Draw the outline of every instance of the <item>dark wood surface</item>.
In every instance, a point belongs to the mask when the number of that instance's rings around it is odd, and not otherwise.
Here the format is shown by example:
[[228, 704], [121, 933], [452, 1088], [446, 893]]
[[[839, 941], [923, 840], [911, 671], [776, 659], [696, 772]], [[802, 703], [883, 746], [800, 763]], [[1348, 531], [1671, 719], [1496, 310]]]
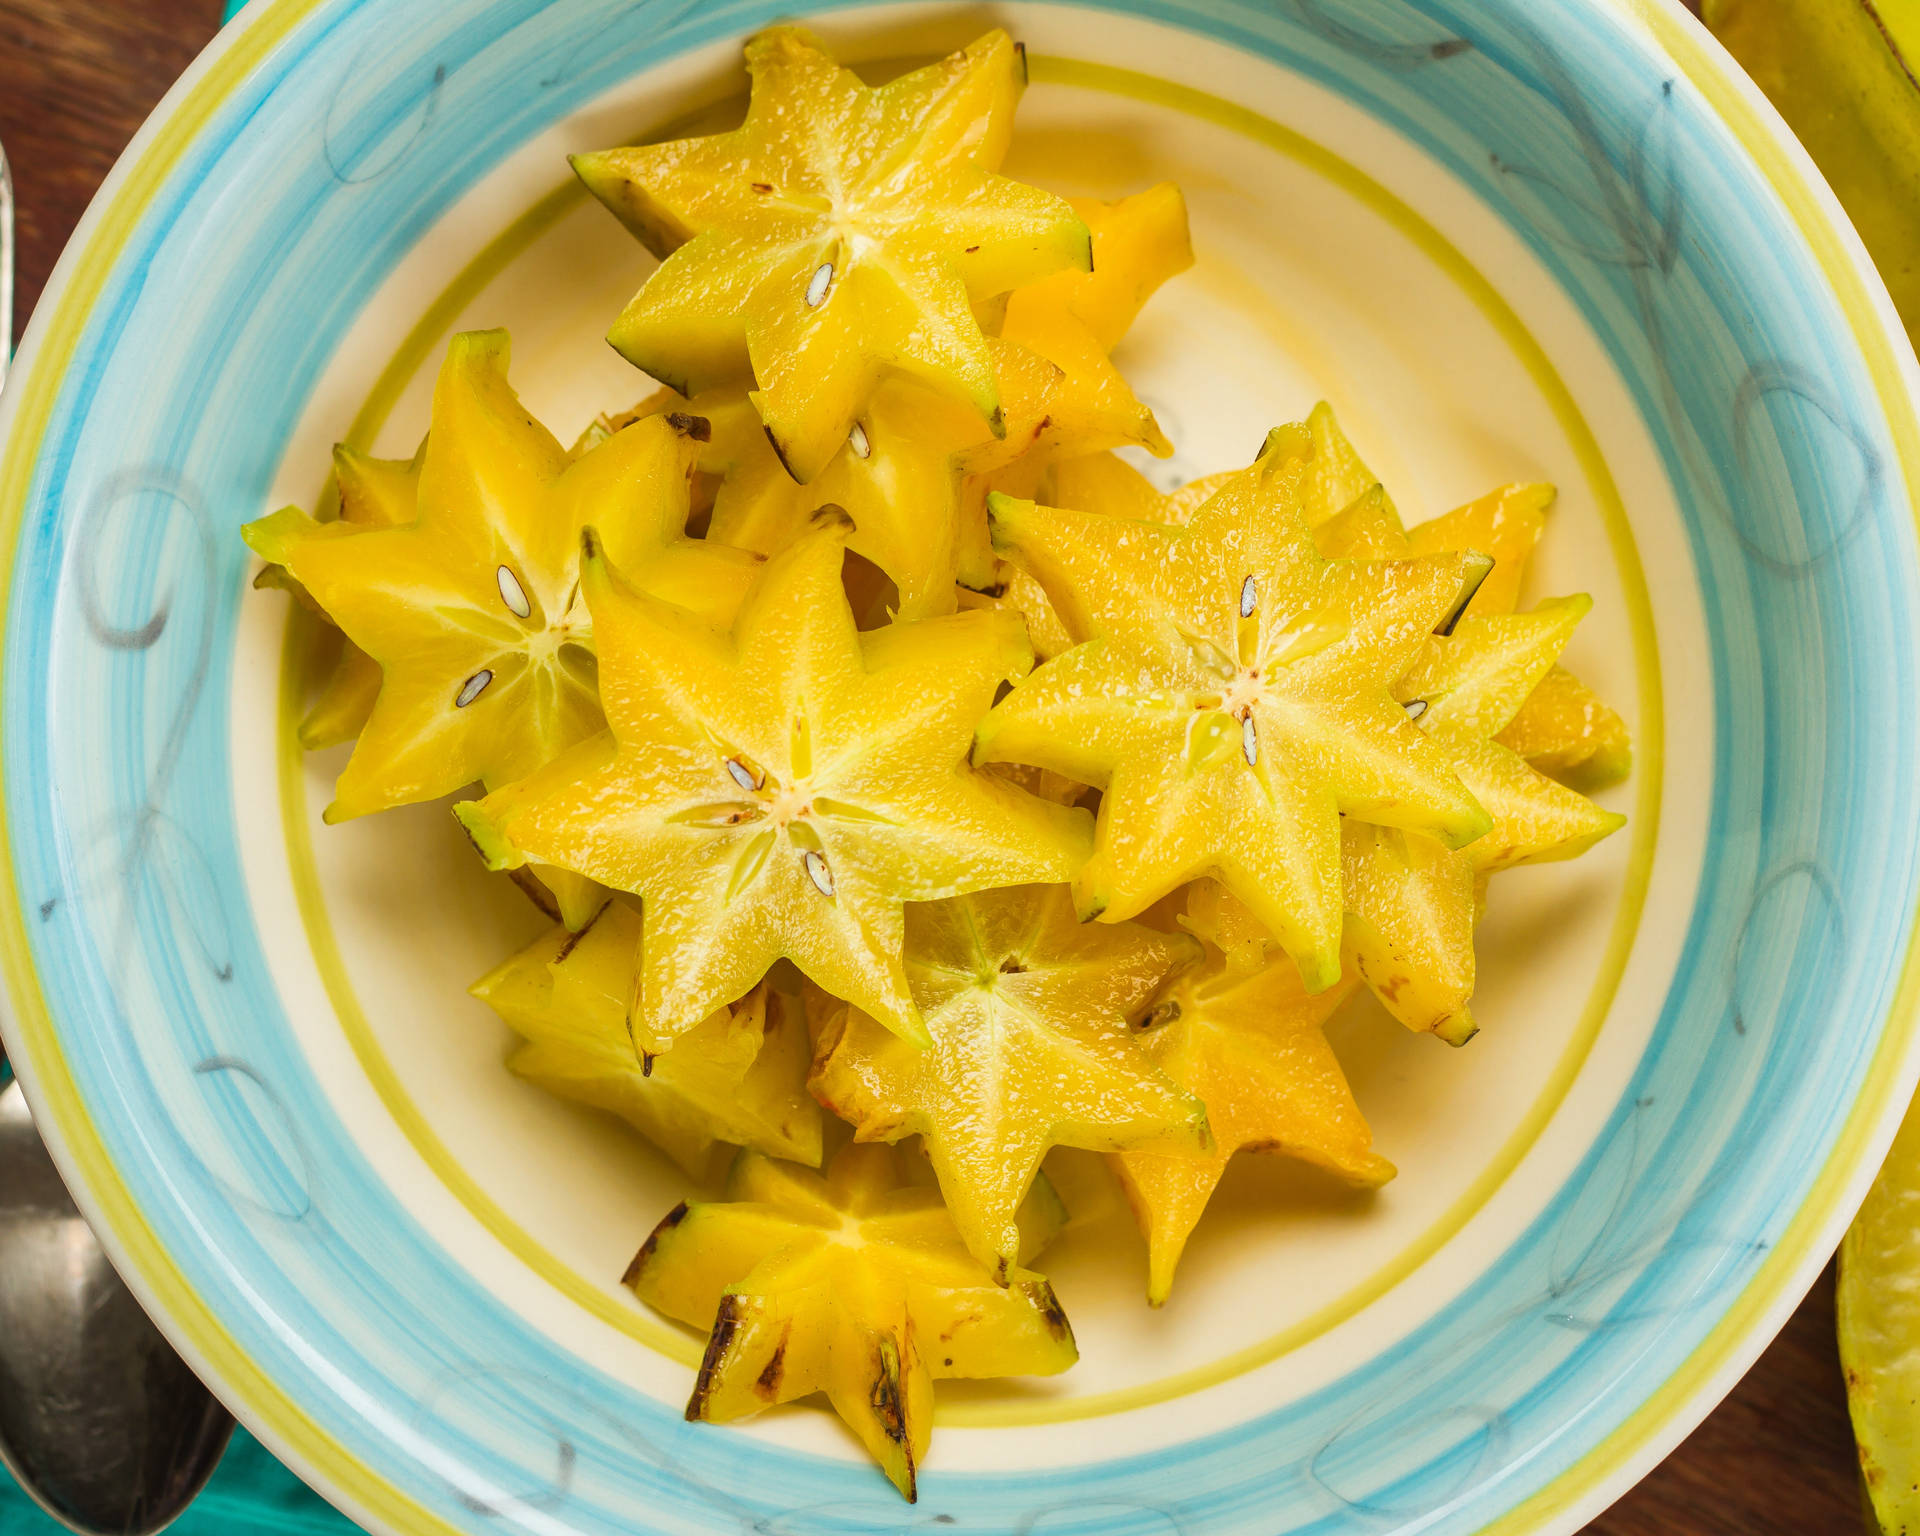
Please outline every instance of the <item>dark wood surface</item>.
[[[12, 160], [19, 206], [19, 270], [16, 294], [16, 334], [32, 308], [60, 251], [100, 180], [143, 119], [216, 28], [220, 0], [0, 0], [0, 139]], [[1830, 1269], [1776, 1341], [1724, 1404], [1668, 1460], [1588, 1530], [1590, 1536], [1840, 1536], [1860, 1530], [1851, 1439], [1833, 1337], [1833, 1289]]]

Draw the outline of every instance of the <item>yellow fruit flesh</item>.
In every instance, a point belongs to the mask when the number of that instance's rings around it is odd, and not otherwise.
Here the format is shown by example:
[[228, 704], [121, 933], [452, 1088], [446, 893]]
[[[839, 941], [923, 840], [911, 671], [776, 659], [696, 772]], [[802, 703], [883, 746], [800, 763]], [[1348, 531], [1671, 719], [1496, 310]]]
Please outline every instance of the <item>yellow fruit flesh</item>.
[[1023, 680], [980, 726], [975, 759], [1040, 765], [1104, 789], [1095, 852], [1075, 884], [1082, 913], [1121, 921], [1201, 874], [1215, 874], [1265, 921], [1317, 991], [1338, 979], [1342, 904], [1339, 815], [1416, 828], [1457, 846], [1486, 831], [1487, 816], [1388, 691], [1460, 595], [1469, 557], [1442, 556], [1399, 562], [1325, 562], [1312, 548], [1299, 518], [1303, 436], [1280, 432], [1264, 458], [1232, 480], [1181, 529], [996, 501], [996, 538], [1047, 592], [1071, 632], [1092, 637]]
[[1622, 825], [1624, 819], [1544, 776], [1493, 740], [1552, 665], [1591, 603], [1585, 597], [1551, 601], [1529, 614], [1461, 618], [1450, 637], [1434, 636], [1395, 689], [1401, 700], [1424, 706], [1417, 725], [1448, 753], [1457, 772], [1492, 818], [1489, 832], [1457, 852], [1417, 833], [1381, 831], [1348, 822], [1344, 837], [1348, 952], [1352, 963], [1395, 1017], [1412, 1029], [1433, 1032], [1458, 1045], [1476, 1029], [1468, 1009], [1476, 974], [1473, 940], [1484, 878], [1500, 869], [1576, 856]]
[[889, 376], [876, 387], [847, 443], [808, 485], [797, 484], [781, 465], [744, 390], [734, 387], [715, 390], [678, 405], [713, 421], [713, 437], [702, 455], [702, 470], [721, 476], [708, 536], [723, 544], [771, 556], [801, 536], [818, 507], [839, 506], [854, 522], [848, 548], [877, 564], [897, 585], [899, 616], [911, 619], [952, 611], [963, 533], [961, 477], [1006, 461], [1036, 441], [1061, 379], [1058, 368], [1035, 354], [996, 339], [989, 341], [1006, 409], [1005, 436], [996, 438], [972, 408], [904, 375]]
[[1623, 720], [1575, 675], [1558, 665], [1550, 671], [1497, 739], [1544, 773], [1576, 789], [1591, 792], [1626, 778], [1632, 763], [1631, 736]]
[[681, 417], [638, 423], [572, 464], [551, 436], [528, 417], [508, 384], [506, 335], [483, 331], [454, 338], [438, 381], [413, 522], [391, 528], [317, 523], [290, 508], [248, 526], [245, 536], [259, 554], [284, 566], [338, 626], [382, 668], [375, 706], [337, 787], [331, 821], [443, 796], [477, 780], [492, 787], [521, 777], [602, 728], [589, 617], [579, 597], [578, 529], [591, 520], [655, 593], [725, 623], [757, 568], [753, 557], [684, 539], [688, 480], [702, 424]]
[[511, 1071], [551, 1092], [610, 1111], [624, 1119], [695, 1178], [705, 1174], [714, 1145], [724, 1141], [816, 1166], [821, 1157], [821, 1114], [803, 1086], [810, 1049], [800, 998], [763, 984], [733, 1007], [719, 1011], [684, 1034], [674, 1050], [642, 1063], [625, 1024], [641, 931], [639, 915], [615, 902], [577, 936], [556, 928], [474, 984], [472, 991], [525, 1040], [507, 1060]]
[[746, 1152], [736, 1161], [724, 1202], [682, 1206], [661, 1223], [634, 1261], [626, 1280], [642, 1300], [670, 1317], [713, 1332], [686, 1414], [722, 1423], [822, 1391], [902, 1493], [912, 1500], [930, 1436], [935, 1378], [1057, 1374], [1078, 1358], [1069, 1325], [1045, 1279], [1014, 1270], [1003, 1287], [968, 1253], [935, 1190], [902, 1184], [889, 1148], [854, 1145], [836, 1157], [826, 1177]]
[[972, 770], [964, 760], [973, 729], [1001, 681], [1024, 674], [1031, 657], [1016, 621], [978, 612], [857, 633], [840, 584], [845, 522], [830, 518], [765, 567], [729, 633], [628, 588], [596, 557], [582, 571], [599, 649], [601, 695], [619, 748], [612, 762], [563, 759], [509, 789], [458, 809], [477, 842], [498, 868], [534, 857], [644, 898], [645, 942], [631, 1025], [640, 1050], [662, 1052], [688, 1027], [744, 993], [784, 956], [824, 988], [912, 1040], [927, 1038], [901, 966], [903, 905], [1004, 885], [1065, 880], [1085, 856], [1087, 814], [1046, 803]]
[[1322, 1029], [1355, 987], [1351, 978], [1313, 996], [1304, 991], [1296, 969], [1283, 955], [1248, 970], [1216, 949], [1207, 964], [1178, 978], [1162, 996], [1136, 1037], [1140, 1050], [1171, 1079], [1195, 1093], [1205, 1105], [1215, 1144], [1204, 1156], [1122, 1151], [1112, 1157], [1149, 1247], [1148, 1300], [1156, 1306], [1166, 1302], [1181, 1255], [1232, 1155], [1247, 1150], [1278, 1153], [1311, 1163], [1361, 1187], [1377, 1187], [1393, 1177], [1393, 1166], [1373, 1151], [1371, 1136]]
[[898, 614], [911, 619], [953, 610], [955, 581], [978, 587], [992, 582], [994, 562], [986, 540], [985, 497], [990, 489], [1031, 484], [1056, 458], [1088, 455], [1127, 443], [1170, 451], [1151, 415], [1133, 396], [1107, 357], [1107, 350], [1159, 284], [1191, 262], [1184, 203], [1176, 189], [1164, 187], [1118, 203], [1075, 202], [1092, 229], [1097, 271], [1060, 273], [1009, 297], [1001, 337], [988, 339], [1002, 404], [1003, 435], [996, 438], [973, 408], [901, 373], [883, 377], [842, 447], [807, 485], [796, 484], [781, 464], [743, 387], [718, 388], [684, 403], [669, 393], [652, 410], [684, 408], [715, 423], [701, 468], [722, 477], [709, 534], [717, 540], [766, 555], [787, 547], [822, 505], [838, 505], [854, 520], [850, 549], [877, 564], [898, 586]]
[[1019, 1252], [1016, 1212], [1048, 1148], [1059, 1144], [1103, 1151], [1139, 1144], [1194, 1151], [1206, 1146], [1204, 1115], [1196, 1101], [1174, 1087], [1132, 1047], [1128, 1023], [1173, 969], [1198, 957], [1199, 946], [1184, 935], [1163, 935], [1132, 925], [1080, 925], [1062, 885], [988, 892], [907, 909], [905, 964], [910, 986], [932, 1039], [924, 1050], [914, 1047], [855, 1011], [845, 1009], [826, 1032], [811, 1083], [816, 1095], [864, 1141], [923, 1136], [955, 1223], [973, 1255], [997, 1274], [1006, 1274]]
[[873, 90], [831, 60], [804, 29], [781, 25], [755, 36], [746, 49], [753, 90], [745, 124], [733, 133], [577, 157], [581, 179], [664, 260], [610, 333], [614, 345], [640, 368], [687, 394], [753, 377], [753, 402], [792, 477], [810, 482], [841, 448], [884, 374], [896, 369], [965, 401], [990, 423], [997, 423], [1002, 402], [973, 303], [1091, 259], [1088, 229], [1063, 200], [995, 174], [1024, 75], [1024, 59], [1003, 32], [991, 32], [962, 52]]
[[[396, 527], [412, 522], [417, 515], [418, 484], [424, 448], [410, 461], [381, 460], [340, 445], [333, 450], [334, 475], [340, 522], [360, 527]], [[308, 750], [318, 750], [352, 741], [362, 732], [377, 700], [382, 677], [379, 665], [353, 642], [343, 637], [338, 659], [302, 721], [298, 734], [301, 745]], [[268, 566], [257, 584], [269, 584], [268, 577], [275, 573], [306, 596], [282, 567]]]

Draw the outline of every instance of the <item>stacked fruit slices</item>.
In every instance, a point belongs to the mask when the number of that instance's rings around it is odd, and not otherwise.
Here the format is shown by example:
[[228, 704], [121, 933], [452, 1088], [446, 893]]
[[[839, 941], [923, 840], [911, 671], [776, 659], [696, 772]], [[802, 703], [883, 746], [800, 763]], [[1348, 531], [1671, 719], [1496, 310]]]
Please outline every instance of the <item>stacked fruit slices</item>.
[[1158, 1305], [1229, 1158], [1246, 1149], [1298, 1157], [1364, 1187], [1391, 1178], [1323, 1032], [1336, 1008], [1367, 988], [1405, 1025], [1459, 1045], [1473, 1034], [1474, 932], [1493, 873], [1582, 852], [1620, 824], [1581, 793], [1626, 773], [1624, 724], [1557, 661], [1588, 599], [1517, 605], [1552, 490], [1518, 485], [1409, 528], [1323, 407], [1270, 435], [1252, 465], [1163, 495], [1116, 450], [1172, 451], [1110, 356], [1153, 291], [1192, 261], [1183, 199], [1168, 185], [1111, 204], [1066, 201], [1000, 175], [1026, 60], [1004, 33], [874, 89], [834, 63], [806, 32], [780, 26], [749, 42], [750, 109], [736, 132], [580, 157], [578, 174], [661, 260], [610, 339], [666, 388], [563, 447], [514, 396], [503, 333], [456, 336], [436, 385], [427, 442], [406, 464], [337, 454], [338, 516], [321, 522], [289, 508], [246, 529], [268, 572], [343, 631], [342, 658], [301, 729], [309, 747], [355, 740], [329, 820], [484, 788], [455, 810], [489, 867], [513, 874], [556, 925], [473, 988], [523, 1040], [507, 1064], [527, 1080], [623, 1117], [698, 1182], [722, 1145], [737, 1149], [722, 1198], [678, 1206], [643, 1245], [625, 1279], [644, 1303], [711, 1335], [688, 1416], [722, 1421], [822, 1391], [908, 1498], [929, 1441], [935, 1378], [1059, 1372], [1076, 1359], [1070, 1326], [1033, 1262], [1064, 1218], [1040, 1165], [1054, 1146], [1107, 1152], [1149, 1244], [1148, 1298]]

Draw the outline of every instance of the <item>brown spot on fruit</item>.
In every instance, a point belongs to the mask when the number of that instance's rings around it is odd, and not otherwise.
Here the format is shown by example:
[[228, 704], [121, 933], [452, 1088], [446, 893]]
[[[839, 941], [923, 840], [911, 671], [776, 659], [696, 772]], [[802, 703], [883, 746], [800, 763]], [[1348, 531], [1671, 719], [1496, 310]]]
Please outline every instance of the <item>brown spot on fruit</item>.
[[784, 1370], [784, 1361], [791, 1331], [790, 1322], [782, 1332], [781, 1338], [756, 1380], [755, 1391], [769, 1402], [777, 1401]]
[[1029, 1296], [1035, 1305], [1050, 1333], [1057, 1339], [1069, 1343], [1073, 1342], [1073, 1333], [1070, 1324], [1051, 1287], [1046, 1281], [1032, 1282], [1027, 1288]]
[[772, 184], [764, 182], [755, 182], [751, 184], [754, 191], [761, 194], [770, 194], [773, 190]]

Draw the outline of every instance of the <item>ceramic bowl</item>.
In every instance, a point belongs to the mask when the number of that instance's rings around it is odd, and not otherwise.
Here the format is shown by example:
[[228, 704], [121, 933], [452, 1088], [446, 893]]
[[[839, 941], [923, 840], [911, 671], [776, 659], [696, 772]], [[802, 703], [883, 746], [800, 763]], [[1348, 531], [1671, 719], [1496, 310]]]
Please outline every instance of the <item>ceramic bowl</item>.
[[1915, 1080], [1914, 884], [1920, 833], [1914, 358], [1854, 235], [1782, 124], [1689, 16], [1646, 0], [1185, 0], [835, 7], [809, 18], [845, 56], [883, 69], [1004, 23], [1027, 43], [1033, 71], [1012, 168], [1063, 191], [1114, 195], [1172, 177], [1187, 189], [1201, 261], [1156, 298], [1119, 358], [1180, 448], [1172, 478], [1245, 463], [1266, 428], [1328, 397], [1411, 521], [1520, 478], [1561, 487], [1532, 587], [1596, 598], [1569, 660], [1634, 725], [1635, 774], [1607, 796], [1630, 826], [1585, 861], [1502, 876], [1486, 918], [1479, 1040], [1457, 1053], [1356, 1009], [1335, 1041], [1398, 1181], [1362, 1201], [1270, 1159], [1242, 1158], [1188, 1254], [1172, 1304], [1147, 1310], [1141, 1247], [1089, 1159], [1056, 1163], [1076, 1220], [1046, 1264], [1078, 1328], [1083, 1363], [1057, 1381], [945, 1387], [919, 1505], [905, 1506], [827, 1414], [801, 1406], [728, 1430], [682, 1422], [698, 1340], [646, 1312], [618, 1283], [630, 1254], [685, 1182], [613, 1122], [545, 1098], [501, 1070], [504, 1030], [464, 987], [541, 924], [513, 890], [481, 876], [444, 805], [329, 829], [318, 823], [339, 755], [302, 758], [291, 735], [316, 654], [283, 594], [254, 591], [238, 525], [284, 502], [314, 504], [334, 440], [410, 453], [445, 337], [465, 326], [511, 326], [518, 388], [562, 438], [646, 388], [600, 339], [648, 260], [568, 176], [565, 153], [624, 142], [740, 96], [739, 42], [791, 0], [269, 0], [221, 38], [160, 107], [87, 217], [39, 308], [1, 411], [3, 962], [9, 1044], [42, 1128], [117, 1262], [187, 1356], [266, 1444], [374, 1531], [819, 1534], [940, 1528], [998, 1536], [1571, 1531], [1667, 1451], [1737, 1377], [1816, 1275], [1874, 1168]]

